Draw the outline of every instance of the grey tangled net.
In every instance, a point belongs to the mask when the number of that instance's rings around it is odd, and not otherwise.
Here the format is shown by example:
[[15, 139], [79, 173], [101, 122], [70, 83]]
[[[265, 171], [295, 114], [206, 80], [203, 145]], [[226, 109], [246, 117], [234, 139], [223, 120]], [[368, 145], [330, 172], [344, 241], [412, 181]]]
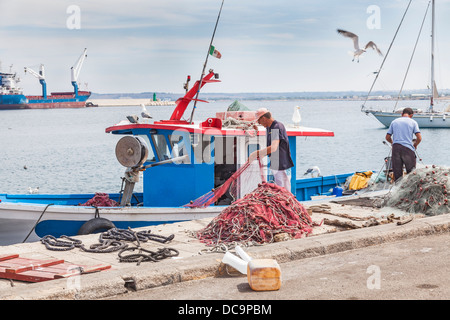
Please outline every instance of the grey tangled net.
[[429, 165], [415, 170], [405, 176], [399, 181], [395, 185], [386, 199], [384, 206], [397, 208], [411, 214], [424, 214], [430, 216], [444, 214], [450, 212], [450, 206], [448, 198], [448, 190], [450, 190], [450, 183], [449, 179], [450, 173], [450, 168], [433, 165]]

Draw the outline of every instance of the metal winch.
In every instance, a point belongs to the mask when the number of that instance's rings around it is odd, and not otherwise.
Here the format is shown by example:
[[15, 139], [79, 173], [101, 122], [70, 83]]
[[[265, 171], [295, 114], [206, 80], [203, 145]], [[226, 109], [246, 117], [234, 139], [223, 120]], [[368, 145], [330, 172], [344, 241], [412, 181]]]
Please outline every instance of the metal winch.
[[119, 140], [116, 146], [116, 156], [118, 160], [123, 166], [127, 167], [124, 179], [125, 185], [122, 198], [120, 205], [125, 206], [130, 205], [130, 203], [135, 183], [139, 181], [139, 173], [149, 168], [161, 165], [186, 161], [190, 157], [187, 155], [173, 158], [153, 163], [143, 166], [148, 157], [149, 149], [144, 139], [137, 136], [125, 136]]
[[115, 151], [117, 160], [124, 166], [127, 167], [124, 178], [125, 186], [120, 205], [123, 206], [130, 205], [130, 203], [135, 183], [139, 181], [139, 173], [145, 169], [142, 166], [148, 158], [148, 146], [143, 138], [136, 136], [125, 136], [118, 141]]

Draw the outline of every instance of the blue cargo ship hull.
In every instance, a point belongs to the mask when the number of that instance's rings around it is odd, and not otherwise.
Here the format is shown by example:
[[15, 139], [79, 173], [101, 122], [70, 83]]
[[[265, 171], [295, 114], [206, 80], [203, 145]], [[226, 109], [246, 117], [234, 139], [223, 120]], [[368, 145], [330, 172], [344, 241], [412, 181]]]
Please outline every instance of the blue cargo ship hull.
[[28, 102], [28, 99], [23, 95], [0, 95], [0, 110], [3, 109], [25, 109]]
[[32, 109], [66, 108], [78, 108], [85, 107], [87, 99], [90, 97], [91, 92], [84, 91], [80, 91], [77, 96], [73, 93], [69, 92], [53, 93], [45, 98], [41, 96], [27, 96], [18, 94], [6, 95], [0, 95], [0, 110]]

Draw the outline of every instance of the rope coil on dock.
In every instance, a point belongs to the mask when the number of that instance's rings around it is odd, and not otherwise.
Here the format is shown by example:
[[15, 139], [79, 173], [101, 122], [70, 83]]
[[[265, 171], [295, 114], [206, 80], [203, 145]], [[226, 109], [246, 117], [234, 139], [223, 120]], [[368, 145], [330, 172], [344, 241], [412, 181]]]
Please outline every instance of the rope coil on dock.
[[[170, 257], [174, 257], [179, 255], [179, 251], [173, 248], [159, 248], [157, 252], [156, 252], [138, 247], [129, 247], [121, 250], [118, 255], [120, 262], [136, 262], [138, 266], [141, 262], [150, 261], [156, 262]], [[133, 251], [135, 250], [139, 250], [139, 252], [123, 256], [123, 252], [128, 251]]]
[[[156, 262], [166, 258], [178, 256], [180, 252], [173, 248], [160, 248], [155, 252], [141, 247], [141, 242], [155, 241], [164, 244], [169, 242], [175, 238], [173, 234], [166, 237], [161, 235], [153, 234], [150, 230], [146, 230], [137, 232], [130, 229], [121, 229], [113, 228], [100, 234], [99, 239], [99, 243], [93, 244], [88, 248], [83, 245], [81, 240], [76, 239], [63, 235], [58, 239], [52, 235], [48, 235], [42, 238], [41, 242], [48, 250], [57, 251], [66, 251], [78, 248], [86, 252], [97, 253], [107, 253], [119, 251], [119, 262], [138, 262], [138, 266], [143, 261], [151, 261]], [[139, 253], [123, 256], [123, 252], [130, 251], [139, 250]], [[137, 246], [131, 247], [125, 242], [137, 242]]]

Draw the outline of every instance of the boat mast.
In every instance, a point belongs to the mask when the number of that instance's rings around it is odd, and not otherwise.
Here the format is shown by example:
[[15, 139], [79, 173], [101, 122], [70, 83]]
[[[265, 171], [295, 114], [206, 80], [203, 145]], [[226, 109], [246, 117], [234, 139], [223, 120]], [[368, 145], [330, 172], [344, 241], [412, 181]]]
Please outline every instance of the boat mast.
[[194, 100], [194, 104], [189, 121], [188, 122], [192, 124], [194, 112], [196, 108], [196, 104], [198, 100], [199, 93], [202, 86], [202, 82], [204, 77], [209, 55], [210, 55], [211, 46], [212, 46], [217, 27], [220, 17], [222, 9], [224, 2], [224, 0], [222, 0], [221, 6], [218, 15], [213, 33], [211, 38], [210, 45], [208, 49], [208, 53], [207, 53], [202, 72], [200, 79], [197, 93]]
[[432, 0], [432, 20], [431, 45], [431, 88], [430, 103], [429, 112], [433, 112], [434, 100], [435, 83], [434, 78], [434, 44], [435, 24], [435, 2], [436, 1]]

